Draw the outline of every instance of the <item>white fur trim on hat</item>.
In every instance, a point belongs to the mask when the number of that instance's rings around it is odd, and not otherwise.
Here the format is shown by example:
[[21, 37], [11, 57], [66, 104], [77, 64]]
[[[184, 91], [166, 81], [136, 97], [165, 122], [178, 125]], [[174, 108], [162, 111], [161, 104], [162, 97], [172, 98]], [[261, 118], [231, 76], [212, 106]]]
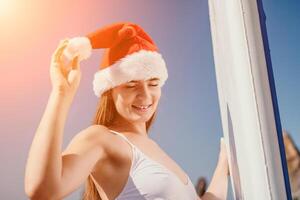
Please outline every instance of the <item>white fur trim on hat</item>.
[[100, 97], [102, 93], [112, 88], [132, 80], [144, 80], [152, 78], [160, 78], [159, 85], [160, 87], [163, 86], [168, 77], [167, 69], [165, 62], [160, 53], [154, 51], [140, 50], [124, 57], [119, 60], [112, 65], [104, 69], [100, 70], [94, 74], [93, 87], [94, 92], [96, 96]]

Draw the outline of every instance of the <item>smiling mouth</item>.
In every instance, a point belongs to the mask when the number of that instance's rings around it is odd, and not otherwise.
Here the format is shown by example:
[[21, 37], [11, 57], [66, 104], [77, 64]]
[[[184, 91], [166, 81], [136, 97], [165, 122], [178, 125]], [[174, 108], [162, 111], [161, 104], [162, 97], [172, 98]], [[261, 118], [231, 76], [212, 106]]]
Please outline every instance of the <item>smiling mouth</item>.
[[132, 105], [132, 107], [141, 112], [144, 112], [148, 110], [152, 105], [151, 103], [150, 105], [146, 106], [138, 106]]

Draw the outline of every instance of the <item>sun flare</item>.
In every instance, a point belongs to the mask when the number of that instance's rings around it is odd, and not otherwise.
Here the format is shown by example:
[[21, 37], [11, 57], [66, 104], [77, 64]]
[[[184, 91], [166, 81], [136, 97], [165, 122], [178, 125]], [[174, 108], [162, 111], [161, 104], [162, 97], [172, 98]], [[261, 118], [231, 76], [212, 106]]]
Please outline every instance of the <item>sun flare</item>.
[[17, 3], [13, 0], [0, 0], [0, 16], [1, 20], [6, 20], [14, 16], [16, 12], [15, 12], [17, 7]]

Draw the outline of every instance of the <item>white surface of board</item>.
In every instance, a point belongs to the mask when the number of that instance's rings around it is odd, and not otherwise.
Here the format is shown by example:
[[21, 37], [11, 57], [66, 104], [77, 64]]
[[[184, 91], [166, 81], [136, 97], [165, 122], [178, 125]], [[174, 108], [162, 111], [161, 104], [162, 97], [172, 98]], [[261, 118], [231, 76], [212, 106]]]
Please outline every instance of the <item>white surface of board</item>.
[[232, 186], [235, 199], [258, 200], [283, 200], [287, 199], [282, 164], [278, 142], [278, 137], [273, 106], [263, 42], [257, 5], [256, 0], [228, 0], [224, 1], [216, 0], [209, 0], [209, 9], [214, 58], [216, 72], [217, 84], [223, 131], [229, 154], [229, 160]]

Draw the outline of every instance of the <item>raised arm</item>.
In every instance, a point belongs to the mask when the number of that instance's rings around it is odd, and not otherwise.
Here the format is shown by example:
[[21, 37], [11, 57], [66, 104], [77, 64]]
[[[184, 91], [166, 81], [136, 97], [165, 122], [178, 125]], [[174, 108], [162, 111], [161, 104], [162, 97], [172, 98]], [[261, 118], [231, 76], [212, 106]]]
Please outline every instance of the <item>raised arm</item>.
[[[91, 135], [95, 134], [95, 127], [89, 128], [84, 130], [74, 138], [66, 152], [62, 158], [62, 145], [65, 122], [71, 105], [79, 84], [81, 75], [77, 58], [75, 58], [71, 64], [69, 72], [67, 67], [62, 65], [60, 58], [63, 50], [66, 46], [68, 41], [64, 40], [58, 47], [52, 57], [50, 71], [52, 86], [52, 90], [44, 113], [35, 134], [30, 148], [25, 171], [25, 193], [32, 199], [55, 199], [73, 190], [81, 183], [88, 174], [96, 161], [104, 154], [99, 145], [95, 140], [91, 141]], [[70, 174], [75, 175], [71, 184]], [[82, 167], [81, 173], [78, 173], [78, 167]]]

